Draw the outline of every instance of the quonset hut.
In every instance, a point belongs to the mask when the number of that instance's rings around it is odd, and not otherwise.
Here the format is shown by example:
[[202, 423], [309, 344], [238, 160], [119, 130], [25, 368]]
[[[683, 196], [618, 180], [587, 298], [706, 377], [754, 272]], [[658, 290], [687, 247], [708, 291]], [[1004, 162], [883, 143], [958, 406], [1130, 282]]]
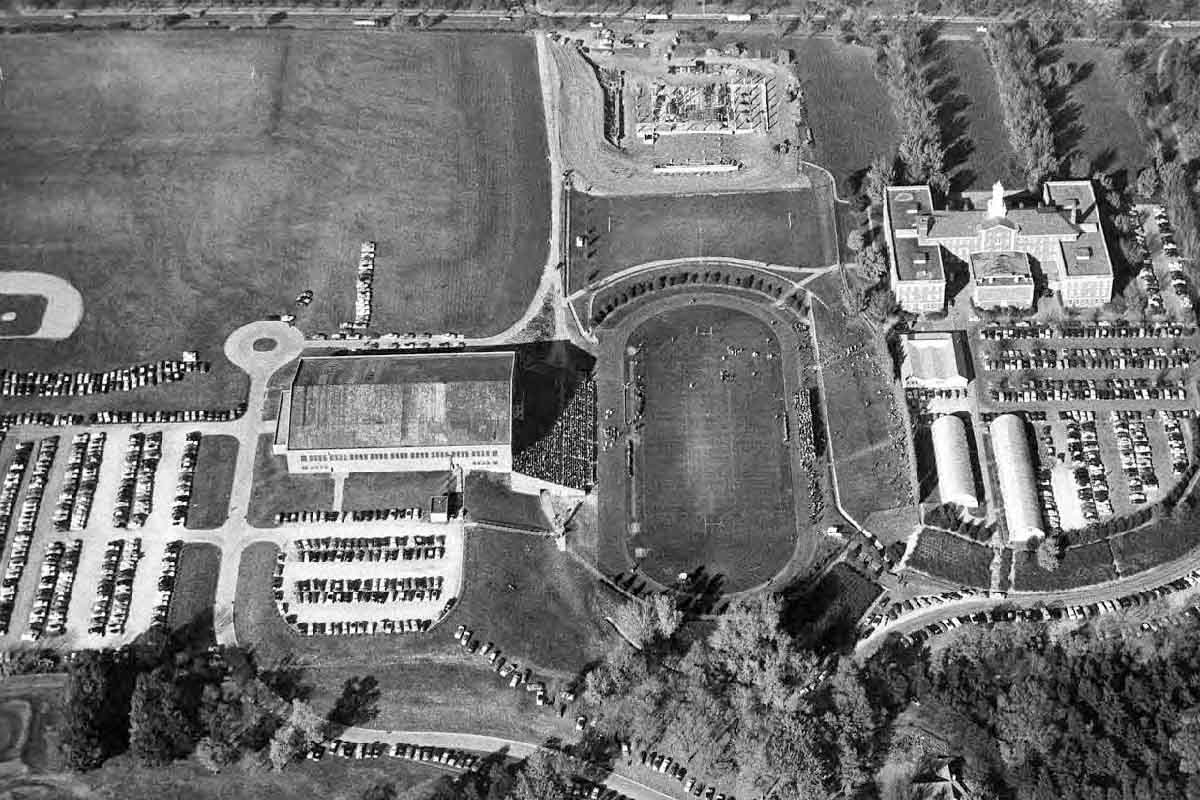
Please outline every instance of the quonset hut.
[[939, 495], [943, 503], [953, 503], [968, 509], [977, 509], [979, 502], [975, 487], [974, 475], [966, 428], [961, 418], [951, 414], [938, 416], [931, 426], [931, 433], [937, 474]]
[[989, 427], [1010, 542], [1017, 543], [1044, 535], [1033, 461], [1030, 451], [1025, 423], [1020, 416], [1013, 414], [1002, 414], [994, 419]]

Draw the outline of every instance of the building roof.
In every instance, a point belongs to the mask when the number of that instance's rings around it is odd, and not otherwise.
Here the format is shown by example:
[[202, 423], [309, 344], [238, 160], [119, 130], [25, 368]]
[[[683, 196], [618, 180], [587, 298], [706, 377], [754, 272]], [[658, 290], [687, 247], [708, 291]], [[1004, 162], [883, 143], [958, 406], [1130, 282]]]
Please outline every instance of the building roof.
[[1021, 252], [996, 251], [992, 252], [973, 252], [969, 255], [972, 275], [976, 281], [984, 281], [991, 285], [1010, 283], [1023, 285], [1032, 281], [1032, 271], [1028, 254]]
[[931, 386], [964, 385], [970, 380], [970, 369], [963, 346], [954, 332], [912, 333], [903, 339], [904, 359], [901, 365], [901, 374], [904, 382]]
[[302, 358], [291, 392], [288, 448], [294, 450], [501, 444], [511, 444], [511, 404], [514, 355], [510, 353], [400, 354]]
[[1009, 413], [998, 416], [991, 423], [990, 430], [998, 480], [1010, 542], [1016, 543], [1043, 534], [1043, 526], [1032, 457], [1025, 422], [1019, 415]]
[[975, 484], [971, 453], [965, 426], [961, 418], [951, 413], [936, 418], [931, 426], [931, 433], [940, 498], [943, 503], [954, 503], [969, 509], [979, 507]]
[[893, 248], [899, 280], [912, 281], [932, 280], [940, 282], [946, 280], [941, 247], [937, 245], [919, 245], [916, 238], [898, 238], [894, 241]]

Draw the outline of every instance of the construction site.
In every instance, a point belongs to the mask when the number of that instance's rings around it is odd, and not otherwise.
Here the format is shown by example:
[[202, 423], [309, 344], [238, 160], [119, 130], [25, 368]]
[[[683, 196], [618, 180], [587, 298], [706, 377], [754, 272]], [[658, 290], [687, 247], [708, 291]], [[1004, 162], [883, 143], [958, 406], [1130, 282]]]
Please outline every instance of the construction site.
[[678, 37], [618, 38], [612, 30], [601, 28], [576, 39], [552, 34], [538, 43], [547, 49], [543, 79], [557, 88], [555, 116], [565, 169], [570, 170], [575, 187], [596, 195], [758, 190], [808, 187], [809, 182], [801, 172], [801, 151], [811, 136], [802, 116], [803, 98], [785, 51], [720, 50], [680, 45]]

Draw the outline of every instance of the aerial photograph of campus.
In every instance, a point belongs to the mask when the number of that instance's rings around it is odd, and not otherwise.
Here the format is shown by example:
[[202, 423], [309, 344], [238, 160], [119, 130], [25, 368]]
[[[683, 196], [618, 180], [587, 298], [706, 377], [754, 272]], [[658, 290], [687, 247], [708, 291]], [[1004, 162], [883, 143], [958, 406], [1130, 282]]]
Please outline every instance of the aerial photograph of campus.
[[6, 0], [0, 25], [0, 800], [1200, 800], [1200, 12], [1197, 0], [357, 0], [252, 5], [233, 0]]

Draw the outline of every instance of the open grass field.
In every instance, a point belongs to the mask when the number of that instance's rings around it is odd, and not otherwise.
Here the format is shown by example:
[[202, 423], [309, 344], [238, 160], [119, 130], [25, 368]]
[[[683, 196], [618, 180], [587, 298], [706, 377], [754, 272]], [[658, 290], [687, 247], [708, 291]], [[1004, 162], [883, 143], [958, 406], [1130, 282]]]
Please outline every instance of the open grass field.
[[[570, 291], [574, 291], [613, 272], [654, 260], [703, 256], [732, 257], [793, 266], [821, 267], [837, 261], [835, 225], [827, 199], [811, 189], [788, 192], [764, 192], [737, 194], [633, 197], [601, 197], [572, 192], [570, 198]], [[577, 248], [574, 241], [579, 235], [587, 239], [584, 248]]]
[[450, 483], [450, 475], [446, 472], [431, 472], [427, 473], [350, 473], [344, 484], [343, 508], [348, 510], [419, 507], [424, 515], [428, 515], [431, 496], [445, 494]]
[[1047, 572], [1038, 566], [1035, 552], [1014, 552], [1015, 568], [1013, 590], [1018, 591], [1050, 591], [1084, 586], [1118, 578], [1113, 566], [1113, 555], [1107, 542], [1095, 542], [1090, 544], [1069, 548], [1063, 555], [1057, 569], [1053, 572]]
[[486, 473], [472, 473], [467, 476], [465, 491], [465, 502], [469, 520], [483, 524], [489, 523], [512, 526], [541, 531], [552, 530], [552, 521], [543, 510], [540, 496], [511, 492], [506, 478]]
[[208, 435], [201, 438], [194, 481], [190, 500], [186, 527], [191, 530], [212, 530], [224, 524], [228, 518], [230, 497], [232, 491], [239, 445], [237, 438], [229, 435]]
[[417, 659], [472, 663], [480, 660], [466, 658], [451, 636], [459, 623], [474, 629], [478, 637], [495, 642], [505, 656], [554, 673], [554, 678], [564, 679], [604, 653], [612, 634], [602, 617], [611, 611], [611, 599], [593, 577], [566, 554], [559, 552], [551, 538], [484, 530], [467, 533], [464, 572], [464, 587], [456, 606], [438, 627], [426, 634], [369, 637], [355, 636], [300, 637], [279, 616], [270, 590], [277, 548], [270, 543], [256, 543], [245, 549], [239, 569], [234, 619], [239, 642], [257, 648], [268, 660], [292, 653], [308, 664], [370, 667], [379, 663]]
[[1023, 184], [1015, 154], [1009, 143], [994, 72], [982, 45], [977, 42], [946, 42], [941, 43], [946, 73], [942, 78], [941, 90], [945, 91], [943, 106], [952, 116], [942, 128], [961, 135], [961, 139], [950, 143], [948, 164], [951, 168], [951, 180], [955, 189], [987, 189], [998, 179], [1008, 186], [1018, 186]]
[[1091, 158], [1093, 169], [1103, 172], [1124, 171], [1131, 185], [1138, 171], [1148, 163], [1148, 152], [1138, 124], [1129, 114], [1126, 100], [1117, 81], [1120, 53], [1118, 49], [1072, 42], [1061, 47], [1061, 61], [1081, 65], [1086, 75], [1070, 89], [1070, 102], [1077, 113], [1075, 117], [1079, 137], [1074, 143], [1074, 147]]
[[[725, 591], [743, 590], [771, 578], [787, 560], [793, 549], [796, 533], [790, 453], [783, 439], [782, 414], [785, 408], [778, 339], [764, 323], [737, 310], [700, 305], [667, 311], [643, 323], [629, 338], [629, 345], [639, 347], [636, 383], [644, 390], [644, 426], [635, 453], [634, 501], [643, 531], [629, 542], [630, 549], [645, 548], [641, 570], [663, 583], [672, 583], [678, 573], [702, 569], [709, 575], [722, 576]], [[696, 334], [697, 327], [714, 332], [709, 336]]]
[[186, 543], [180, 553], [177, 569], [175, 586], [168, 610], [167, 625], [171, 630], [198, 625], [206, 630], [211, 638], [213, 609], [221, 560], [221, 549], [213, 544]]
[[991, 566], [995, 552], [989, 547], [971, 542], [956, 535], [926, 527], [920, 534], [916, 544], [906, 563], [909, 568], [964, 586], [988, 588], [991, 580]]
[[258, 437], [252, 488], [247, 513], [247, 520], [255, 527], [274, 527], [276, 514], [282, 511], [332, 509], [334, 493], [333, 479], [329, 475], [317, 474], [294, 475], [288, 472], [285, 456], [275, 456], [271, 451], [273, 438], [269, 433]]
[[788, 42], [795, 55], [794, 71], [804, 91], [808, 114], [808, 125], [812, 128], [815, 141], [812, 160], [831, 171], [839, 182], [839, 194], [845, 196], [848, 192], [850, 176], [867, 168], [874, 156], [888, 154], [894, 150], [898, 141], [896, 123], [885, 89], [875, 76], [875, 53], [871, 48], [837, 43], [830, 39], [807, 38]]
[[354, 33], [287, 31], [220, 33], [181, 32], [12, 37], [0, 55], [5, 113], [0, 117], [0, 173], [4, 174], [6, 203], [0, 213], [0, 269], [40, 270], [65, 277], [84, 295], [85, 316], [76, 334], [63, 342], [0, 342], [0, 359], [6, 368], [95, 370], [197, 350], [215, 363], [212, 374], [167, 390], [103, 398], [110, 405], [149, 402], [185, 407], [232, 405], [244, 396], [246, 379], [223, 358], [221, 344], [232, 329], [262, 315], [292, 310], [295, 294], [311, 287], [317, 297], [297, 314], [306, 331], [331, 330], [352, 316], [358, 243], [377, 240], [374, 325], [381, 330], [454, 330], [469, 334], [495, 334], [520, 317], [538, 283], [548, 250], [549, 184], [542, 108], [533, 42], [519, 36], [375, 37], [367, 48]]
[[1179, 522], [1169, 519], [1163, 519], [1154, 524], [1111, 538], [1109, 542], [1122, 575], [1131, 575], [1154, 566], [1167, 563], [1181, 556], [1196, 547], [1196, 528], [1194, 519], [1189, 522]]
[[846, 315], [840, 298], [841, 284], [838, 274], [828, 274], [810, 284], [810, 288], [822, 301], [812, 305], [821, 359], [821, 377], [830, 434], [829, 448], [833, 457], [841, 503], [860, 523], [873, 512], [912, 507], [912, 493], [901, 413], [894, 396], [890, 360], [879, 349], [879, 334], [868, 328], [859, 318]]

